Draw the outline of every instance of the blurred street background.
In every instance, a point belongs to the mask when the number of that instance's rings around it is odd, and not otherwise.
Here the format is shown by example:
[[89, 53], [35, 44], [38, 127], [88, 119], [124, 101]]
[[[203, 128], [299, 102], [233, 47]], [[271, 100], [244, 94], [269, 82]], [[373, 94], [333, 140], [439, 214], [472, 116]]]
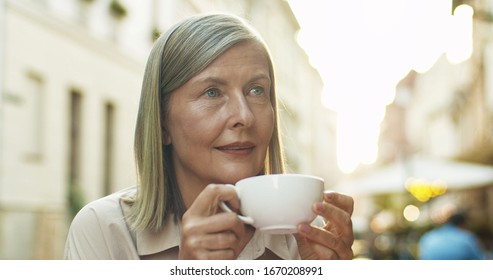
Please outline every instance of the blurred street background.
[[133, 154], [133, 134], [145, 64], [154, 40], [179, 20], [198, 13], [223, 12], [235, 14], [248, 20], [262, 35], [270, 48], [275, 65], [277, 92], [282, 103], [281, 122], [289, 172], [317, 175], [325, 179], [327, 189], [349, 194], [356, 200], [353, 220], [356, 239], [353, 248], [356, 259], [419, 259], [419, 238], [429, 230], [439, 227], [455, 212], [468, 212], [469, 230], [477, 236], [487, 259], [493, 250], [493, 0], [139, 0], [0, 0], [0, 259], [61, 259], [68, 227], [73, 216], [85, 203], [137, 183]]

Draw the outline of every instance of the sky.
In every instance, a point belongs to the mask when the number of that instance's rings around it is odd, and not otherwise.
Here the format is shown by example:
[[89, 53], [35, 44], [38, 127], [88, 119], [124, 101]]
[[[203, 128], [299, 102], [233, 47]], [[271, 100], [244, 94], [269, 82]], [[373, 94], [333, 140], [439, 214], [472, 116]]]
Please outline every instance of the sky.
[[338, 115], [337, 140], [338, 165], [343, 172], [351, 173], [361, 164], [372, 164], [376, 159], [378, 150], [377, 145], [380, 124], [384, 116], [385, 107], [394, 100], [396, 84], [412, 69], [422, 74], [429, 70], [441, 55], [446, 55], [451, 63], [460, 63], [470, 57], [472, 49], [472, 9], [464, 5], [453, 17], [451, 12], [452, 0], [294, 0], [288, 0], [301, 28], [298, 37], [298, 41], [308, 54], [311, 63], [321, 74], [324, 84], [324, 90], [321, 102], [327, 107], [335, 111]]

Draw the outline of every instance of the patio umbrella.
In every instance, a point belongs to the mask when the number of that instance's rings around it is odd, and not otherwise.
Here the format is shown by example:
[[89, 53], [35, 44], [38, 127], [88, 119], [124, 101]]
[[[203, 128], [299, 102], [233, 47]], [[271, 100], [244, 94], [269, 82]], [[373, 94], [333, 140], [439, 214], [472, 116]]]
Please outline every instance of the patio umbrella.
[[372, 171], [362, 176], [345, 180], [335, 186], [333, 189], [353, 195], [369, 195], [374, 194], [397, 193], [407, 191], [406, 186], [406, 181], [411, 178], [425, 182], [444, 185], [448, 189], [458, 189], [473, 188], [493, 185], [493, 166], [490, 166], [422, 156], [413, 156], [406, 159]]

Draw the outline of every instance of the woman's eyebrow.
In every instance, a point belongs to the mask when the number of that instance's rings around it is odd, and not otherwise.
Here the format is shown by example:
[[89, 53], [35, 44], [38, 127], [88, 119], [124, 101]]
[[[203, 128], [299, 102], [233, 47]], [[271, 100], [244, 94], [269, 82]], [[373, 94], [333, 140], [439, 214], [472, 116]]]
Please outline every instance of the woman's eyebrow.
[[[213, 76], [206, 76], [204, 77], [199, 77], [194, 81], [197, 83], [213, 83], [217, 84], [224, 85], [228, 84], [228, 80]], [[267, 80], [270, 82], [271, 80], [269, 75], [264, 73], [258, 73], [248, 80], [248, 84], [259, 80]]]
[[268, 80], [270, 82], [271, 80], [269, 75], [262, 73], [261, 73], [254, 75], [249, 81], [249, 83], [254, 82], [260, 80]]

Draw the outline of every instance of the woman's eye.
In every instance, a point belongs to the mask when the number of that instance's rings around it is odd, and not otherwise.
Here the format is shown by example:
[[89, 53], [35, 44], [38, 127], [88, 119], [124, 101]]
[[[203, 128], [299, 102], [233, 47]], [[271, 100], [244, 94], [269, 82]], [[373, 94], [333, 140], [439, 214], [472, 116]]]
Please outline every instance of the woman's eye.
[[217, 89], [209, 89], [203, 94], [207, 97], [214, 98], [214, 97], [218, 97], [219, 95], [219, 93]]
[[264, 93], [263, 88], [259, 87], [255, 87], [251, 89], [250, 92], [253, 96], [260, 96]]

